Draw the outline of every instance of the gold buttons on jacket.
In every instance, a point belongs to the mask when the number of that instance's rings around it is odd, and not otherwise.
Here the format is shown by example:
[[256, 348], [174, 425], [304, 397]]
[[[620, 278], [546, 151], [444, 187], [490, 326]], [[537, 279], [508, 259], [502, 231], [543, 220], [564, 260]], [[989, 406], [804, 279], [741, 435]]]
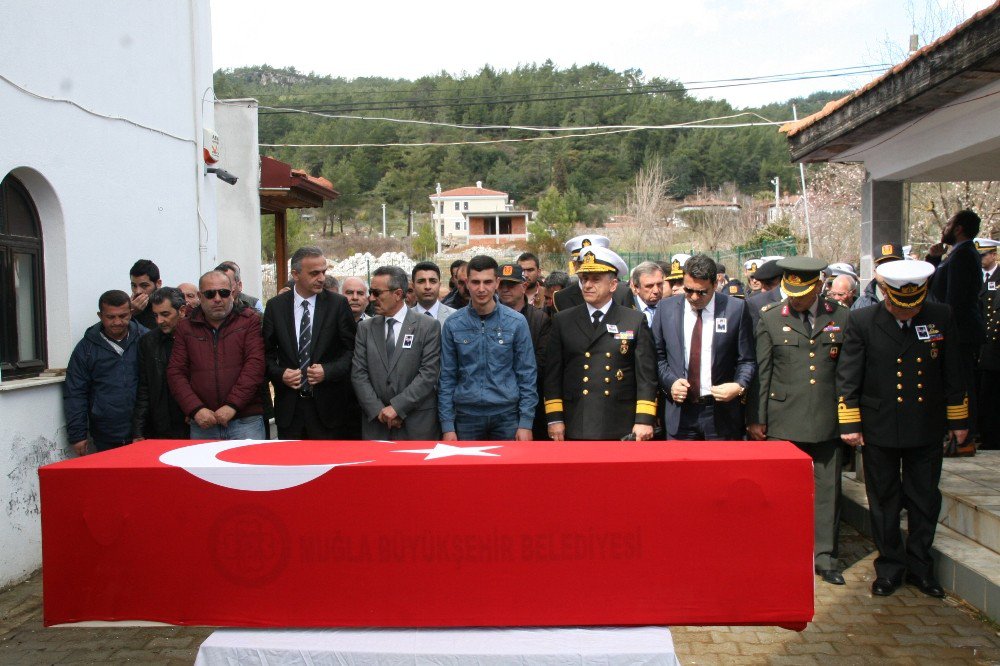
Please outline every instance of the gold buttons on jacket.
[[815, 369], [816, 369], [814, 365], [810, 365], [809, 368], [810, 371], [815, 371]]
[[584, 364], [583, 369], [585, 370], [589, 370], [590, 368], [591, 367], [587, 364]]
[[812, 378], [814, 379], [810, 379], [810, 384], [816, 384], [816, 379]]
[[921, 404], [924, 400], [922, 396], [921, 396], [917, 398], [918, 402], [921, 402]]
[[918, 389], [922, 389], [923, 387], [922, 383], [918, 383], [917, 386]]
[[604, 381], [606, 382], [604, 383], [610, 383], [611, 380], [610, 377], [605, 377]]
[[612, 369], [610, 365], [606, 365], [605, 368], [606, 371], [610, 371]]
[[585, 388], [582, 392], [583, 395], [588, 395], [589, 393], [590, 392], [586, 389]]
[[605, 396], [610, 396], [610, 392], [609, 390], [605, 390], [604, 393]]
[[903, 398], [901, 396], [897, 397], [897, 399], [898, 404], [903, 402]]
[[900, 371], [897, 371], [896, 375], [901, 378], [903, 375], [904, 374]]
[[916, 361], [918, 362], [916, 363], [922, 363], [922, 359], [921, 357], [917, 357]]
[[897, 384], [897, 389], [900, 390], [903, 388], [902, 384]]
[[921, 370], [918, 370], [917, 373], [918, 376], [922, 376], [922, 374], [923, 374]]
[[902, 358], [897, 358], [897, 364], [902, 364]]
[[590, 358], [591, 354], [589, 351], [584, 353], [586, 358]]
[[606, 352], [606, 357], [609, 358], [611, 357], [611, 353], [610, 352]]
[[814, 358], [815, 357], [815, 353], [813, 352], [809, 352], [809, 356], [810, 358]]
[[585, 377], [587, 376], [583, 377], [582, 381], [586, 383], [587, 382], [589, 381], [589, 377]]

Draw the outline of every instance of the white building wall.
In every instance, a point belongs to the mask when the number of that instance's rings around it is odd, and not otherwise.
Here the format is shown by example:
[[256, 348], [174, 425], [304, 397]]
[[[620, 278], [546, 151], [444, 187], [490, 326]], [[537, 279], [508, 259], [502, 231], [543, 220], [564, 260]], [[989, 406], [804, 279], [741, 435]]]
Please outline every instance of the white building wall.
[[220, 136], [221, 154], [218, 166], [238, 177], [236, 185], [230, 186], [219, 181], [216, 187], [218, 209], [219, 255], [222, 260], [234, 260], [240, 266], [244, 292], [259, 298], [262, 293], [260, 203], [259, 189], [260, 175], [260, 162], [258, 140], [258, 116], [256, 100], [227, 100], [215, 103], [215, 131]]
[[[48, 361], [51, 368], [65, 368], [73, 347], [88, 326], [96, 322], [97, 298], [106, 289], [129, 289], [129, 267], [137, 258], [151, 258], [159, 265], [165, 285], [194, 280], [217, 261], [215, 210], [216, 178], [202, 176], [202, 126], [213, 126], [212, 78], [209, 1], [176, 2], [93, 0], [83, 3], [35, 0], [31, 2], [0, 3], [0, 147], [0, 178], [13, 172], [28, 188], [41, 216], [44, 250]], [[22, 578], [40, 565], [37, 475], [24, 470], [69, 455], [61, 403], [62, 382], [25, 380], [3, 382], [0, 392], [0, 490], [4, 495], [4, 518], [0, 522], [0, 587]]]
[[[434, 211], [445, 224], [445, 237], [468, 237], [468, 232], [464, 224], [464, 213], [489, 212], [506, 211], [507, 197], [503, 196], [445, 196], [439, 197], [432, 195], [431, 200]], [[439, 214], [441, 201], [445, 204], [443, 214]], [[459, 203], [459, 210], [455, 210], [455, 203]], [[468, 201], [468, 209], [463, 205]], [[456, 229], [456, 223], [460, 225], [460, 229]]]

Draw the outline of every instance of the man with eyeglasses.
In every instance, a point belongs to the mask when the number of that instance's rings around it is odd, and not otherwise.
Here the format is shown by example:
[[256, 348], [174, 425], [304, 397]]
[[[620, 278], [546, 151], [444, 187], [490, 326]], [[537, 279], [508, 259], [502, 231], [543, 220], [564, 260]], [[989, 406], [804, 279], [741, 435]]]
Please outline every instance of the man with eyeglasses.
[[440, 366], [441, 327], [434, 318], [408, 307], [403, 298], [408, 282], [405, 272], [397, 266], [382, 266], [373, 271], [369, 293], [376, 314], [359, 325], [354, 353], [351, 380], [362, 410], [362, 438], [378, 440], [430, 440], [439, 438], [440, 432], [437, 410], [437, 385]]
[[297, 249], [291, 260], [291, 272], [295, 282], [293, 289], [268, 300], [264, 313], [263, 334], [267, 376], [274, 387], [274, 411], [279, 439], [354, 439], [360, 436], [360, 414], [350, 381], [350, 372], [355, 340], [355, 324], [346, 298], [325, 288], [327, 261], [320, 247], [308, 246]]
[[192, 439], [265, 439], [263, 404], [260, 387], [264, 379], [264, 358], [260, 318], [252, 308], [234, 309], [235, 291], [231, 278], [224, 272], [213, 270], [201, 276], [199, 283], [200, 308], [190, 317], [179, 322], [174, 330], [174, 347], [167, 369], [167, 379], [170, 390], [184, 414], [190, 418], [190, 435]]
[[661, 303], [654, 318], [653, 335], [657, 353], [659, 381], [666, 394], [664, 422], [668, 439], [701, 440], [740, 440], [744, 435], [743, 398], [756, 372], [755, 352], [749, 313], [744, 301], [715, 291], [717, 269], [714, 260], [705, 255], [694, 255], [684, 264], [683, 295], [673, 296]]

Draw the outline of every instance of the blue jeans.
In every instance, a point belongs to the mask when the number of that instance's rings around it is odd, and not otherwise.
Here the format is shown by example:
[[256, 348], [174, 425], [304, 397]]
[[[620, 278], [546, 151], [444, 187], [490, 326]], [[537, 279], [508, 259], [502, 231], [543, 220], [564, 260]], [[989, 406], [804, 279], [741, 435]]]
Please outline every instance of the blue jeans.
[[466, 441], [483, 441], [514, 440], [519, 423], [518, 410], [515, 408], [501, 414], [485, 416], [471, 415], [460, 413], [456, 414], [455, 423], [456, 435], [459, 440]]
[[200, 428], [194, 421], [190, 422], [190, 438], [201, 440], [238, 440], [243, 439], [262, 440], [266, 438], [263, 417], [258, 415], [239, 419], [233, 418], [227, 426], [215, 426], [205, 429]]

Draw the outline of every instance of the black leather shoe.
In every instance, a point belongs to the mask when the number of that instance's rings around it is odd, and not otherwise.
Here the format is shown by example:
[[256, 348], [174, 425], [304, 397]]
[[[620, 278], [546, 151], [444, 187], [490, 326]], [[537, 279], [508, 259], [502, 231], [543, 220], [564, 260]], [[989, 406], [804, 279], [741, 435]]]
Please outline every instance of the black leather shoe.
[[881, 577], [877, 577], [871, 587], [872, 594], [878, 596], [889, 596], [893, 594], [899, 586], [899, 583], [895, 582], [888, 578]]
[[934, 577], [922, 578], [915, 575], [907, 575], [906, 582], [917, 587], [924, 594], [932, 597], [941, 598], [945, 597], [945, 592], [939, 582]]
[[845, 581], [840, 571], [834, 570], [822, 570], [817, 572], [826, 583], [834, 585], [845, 585]]

